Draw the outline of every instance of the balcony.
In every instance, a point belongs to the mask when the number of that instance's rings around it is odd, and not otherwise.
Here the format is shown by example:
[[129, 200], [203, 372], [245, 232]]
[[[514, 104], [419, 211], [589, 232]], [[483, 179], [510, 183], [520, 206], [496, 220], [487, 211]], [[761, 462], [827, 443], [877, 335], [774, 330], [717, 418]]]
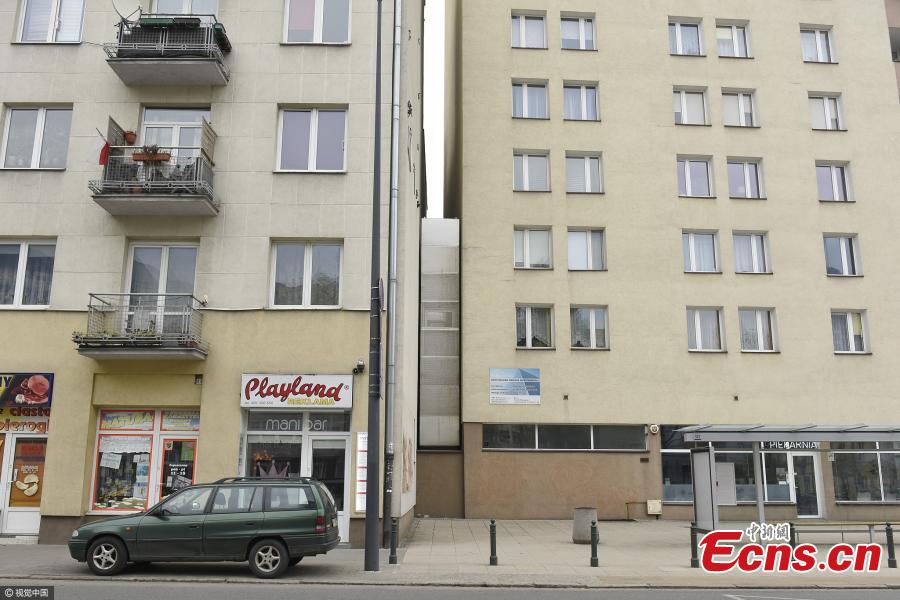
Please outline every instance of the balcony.
[[137, 21], [122, 20], [118, 26], [117, 42], [104, 45], [110, 66], [126, 86], [226, 86], [231, 76], [223, 56], [231, 51], [231, 45], [224, 28], [212, 15], [176, 15], [154, 14], [141, 16]]
[[213, 187], [213, 164], [205, 147], [155, 147], [112, 146], [100, 180], [88, 181], [95, 202], [114, 216], [216, 216], [219, 210]]
[[87, 332], [73, 332], [73, 340], [82, 356], [103, 360], [141, 359], [154, 360], [206, 360], [209, 344], [202, 339], [202, 314], [199, 309], [204, 304], [189, 294], [91, 294], [88, 309]]

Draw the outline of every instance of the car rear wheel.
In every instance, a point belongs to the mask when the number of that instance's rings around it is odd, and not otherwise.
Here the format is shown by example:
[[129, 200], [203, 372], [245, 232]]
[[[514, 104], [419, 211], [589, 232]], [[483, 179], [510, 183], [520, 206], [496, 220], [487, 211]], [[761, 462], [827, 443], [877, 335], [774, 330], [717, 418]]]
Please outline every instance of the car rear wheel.
[[289, 562], [289, 566], [294, 566], [301, 562], [303, 558], [303, 555], [291, 558]]
[[93, 542], [88, 549], [87, 558], [88, 566], [94, 574], [101, 576], [109, 576], [118, 574], [124, 569], [127, 563], [127, 551], [124, 544], [118, 539], [113, 537], [103, 537]]
[[254, 544], [249, 553], [249, 565], [252, 572], [259, 578], [276, 578], [283, 574], [285, 570], [289, 567], [290, 558], [286, 548], [282, 542], [274, 539], [265, 539]]

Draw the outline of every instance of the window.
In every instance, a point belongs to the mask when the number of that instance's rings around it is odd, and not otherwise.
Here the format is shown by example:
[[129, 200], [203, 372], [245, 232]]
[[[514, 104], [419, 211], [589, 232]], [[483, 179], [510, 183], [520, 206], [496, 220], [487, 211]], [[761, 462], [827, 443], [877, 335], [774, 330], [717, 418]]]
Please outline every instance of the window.
[[673, 92], [673, 98], [674, 120], [675, 124], [684, 125], [704, 125], [708, 124], [705, 95], [705, 91], [699, 90], [687, 90], [675, 88]]
[[601, 156], [588, 156], [566, 154], [566, 193], [602, 193], [601, 166]]
[[482, 433], [484, 449], [519, 449], [532, 450], [536, 448], [536, 430], [535, 425], [493, 424], [484, 424]]
[[597, 89], [596, 84], [564, 84], [564, 120], [580, 120], [595, 121], [599, 119], [598, 113]]
[[561, 49], [584, 50], [595, 50], [593, 19], [584, 17], [564, 17], [561, 18]]
[[702, 51], [700, 29], [700, 22], [689, 23], [670, 20], [668, 28], [669, 30], [669, 42], [670, 54], [675, 55], [679, 55], [702, 56]]
[[839, 97], [832, 95], [824, 95], [818, 96], [810, 95], [808, 100], [812, 123], [813, 130], [827, 130], [838, 131], [844, 129], [840, 107]]
[[514, 191], [540, 191], [545, 192], [550, 190], [549, 183], [549, 156], [545, 154], [514, 153]]
[[760, 172], [760, 165], [758, 160], [747, 160], [729, 159], [728, 164], [729, 196], [732, 198], [738, 198], [759, 199], [763, 197]]
[[571, 347], [581, 349], [609, 349], [608, 339], [607, 312], [606, 307], [572, 307], [570, 311], [571, 323]]
[[724, 350], [722, 331], [721, 308], [688, 308], [687, 313], [689, 351], [705, 351], [720, 352]]
[[347, 110], [311, 109], [284, 109], [280, 111], [280, 119], [278, 143], [278, 171], [320, 172], [324, 171], [337, 172], [345, 170], [346, 146], [345, 148]]
[[540, 15], [522, 14], [513, 14], [511, 19], [512, 43], [512, 47], [517, 48], [546, 48], [546, 41], [544, 16]]
[[748, 40], [747, 29], [745, 25], [718, 25], [716, 29], [718, 52], [720, 57], [750, 58]]
[[269, 493], [265, 505], [265, 511], [298, 510], [314, 510], [318, 507], [310, 487], [306, 486], [290, 487], [274, 486], [269, 488]]
[[76, 43], [81, 41], [84, 7], [84, 0], [24, 0], [24, 8], [20, 30], [19, 41], [35, 43]]
[[705, 158], [696, 159], [680, 158], [677, 161], [677, 171], [679, 190], [679, 195], [689, 197], [712, 197], [712, 181], [710, 160]]
[[753, 92], [730, 92], [723, 90], [722, 94], [724, 109], [724, 124], [728, 126], [751, 127], [757, 126], [757, 121], [755, 114]]
[[618, 451], [622, 452], [647, 450], [647, 443], [644, 425], [616, 425], [510, 424], [483, 424], [482, 429], [482, 447], [486, 450], [549, 450]]
[[831, 31], [828, 29], [801, 29], [801, 41], [803, 57], [804, 62], [809, 62], [830, 63], [835, 62], [834, 58]]
[[157, 14], [175, 15], [179, 14], [190, 15], [216, 15], [218, 7], [218, 0], [155, 0], [155, 8], [154, 12]]
[[7, 110], [5, 132], [2, 147], [3, 167], [11, 169], [64, 169], [66, 165], [72, 114], [72, 108], [11, 108]]
[[690, 451], [694, 444], [684, 442], [683, 435], [676, 431], [686, 425], [662, 425], [660, 434], [661, 446], [663, 502], [691, 502], [693, 498]]
[[741, 349], [745, 352], [771, 352], [775, 350], [774, 335], [773, 311], [769, 309], [755, 309], [743, 308], [738, 311], [741, 330]]
[[735, 258], [735, 269], [737, 273], [770, 273], [767, 252], [767, 236], [763, 233], [735, 233], [733, 237]]
[[835, 499], [840, 502], [897, 502], [900, 498], [900, 453], [898, 444], [889, 442], [867, 443], [864, 449], [857, 444], [832, 442], [831, 447], [834, 457], [832, 466], [835, 486]]
[[280, 307], [331, 307], [340, 306], [340, 291], [342, 253], [342, 244], [333, 242], [281, 242], [274, 245], [273, 286], [272, 305]]
[[210, 497], [213, 488], [209, 487], [191, 488], [179, 493], [165, 502], [161, 508], [164, 514], [179, 516], [200, 515], [204, 513]]
[[825, 235], [824, 240], [826, 263], [826, 273], [830, 276], [856, 276], [861, 274], [858, 268], [858, 236]]
[[518, 269], [548, 269], [552, 267], [551, 256], [551, 229], [517, 228], [514, 230], [515, 254], [514, 267]]
[[523, 118], [544, 119], [548, 118], [547, 88], [545, 83], [535, 83], [513, 82], [512, 87], [512, 116], [515, 118]]
[[835, 353], [865, 353], [869, 350], [866, 337], [864, 311], [832, 311], [832, 330], [834, 349]]
[[591, 230], [571, 229], [568, 232], [568, 266], [569, 270], [583, 271], [581, 270], [606, 270], [605, 255], [605, 235], [604, 230], [600, 229]]
[[[229, 486], [227, 487], [220, 487], [215, 494], [213, 504], [210, 512], [213, 514], [236, 513], [247, 512], [251, 510], [251, 505], [260, 506], [264, 488], [248, 486], [234, 487]], [[254, 498], [255, 493], [260, 498]]]
[[350, 39], [350, 0], [286, 0], [285, 9], [284, 42], [289, 43], [330, 43], [334, 44], [349, 43]]
[[684, 272], [689, 273], [715, 273], [720, 271], [718, 264], [716, 234], [712, 232], [701, 232], [685, 231], [682, 236], [683, 246]]
[[203, 120], [210, 122], [211, 112], [209, 108], [171, 108], [147, 107], [144, 111], [141, 133], [141, 144], [157, 145], [171, 153], [173, 157], [173, 164], [188, 168], [193, 164], [193, 159], [200, 155], [202, 143]]
[[55, 254], [55, 244], [51, 242], [42, 242], [34, 241], [19, 243], [0, 242], [0, 306], [45, 306], [49, 305]]
[[816, 170], [818, 189], [818, 197], [820, 201], [848, 201], [852, 200], [848, 174], [848, 169], [847, 165], [826, 163], [816, 164]]
[[646, 431], [644, 425], [593, 425], [593, 450], [624, 450], [645, 451], [647, 447]]
[[549, 348], [553, 347], [552, 338], [552, 311], [551, 307], [527, 306], [516, 306], [516, 324], [517, 348]]

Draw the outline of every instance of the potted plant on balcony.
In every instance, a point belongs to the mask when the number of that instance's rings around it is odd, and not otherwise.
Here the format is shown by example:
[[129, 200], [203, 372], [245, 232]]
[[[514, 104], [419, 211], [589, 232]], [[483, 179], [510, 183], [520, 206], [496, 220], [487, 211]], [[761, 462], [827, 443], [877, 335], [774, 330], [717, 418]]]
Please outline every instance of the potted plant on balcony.
[[136, 142], [137, 136], [136, 132], [130, 130], [124, 132], [123, 135], [124, 140], [127, 145], [132, 146]]
[[141, 148], [141, 152], [137, 152], [132, 155], [132, 159], [135, 161], [146, 162], [163, 162], [171, 160], [171, 153], [160, 151], [160, 147], [155, 144], [150, 145], [145, 145]]

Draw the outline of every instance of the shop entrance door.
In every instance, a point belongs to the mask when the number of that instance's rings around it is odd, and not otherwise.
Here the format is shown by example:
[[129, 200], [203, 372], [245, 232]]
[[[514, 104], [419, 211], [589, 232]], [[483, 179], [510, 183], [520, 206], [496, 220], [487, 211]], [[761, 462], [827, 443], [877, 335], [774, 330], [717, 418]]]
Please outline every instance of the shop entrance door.
[[347, 495], [350, 488], [347, 484], [349, 467], [348, 448], [348, 437], [338, 437], [310, 435], [308, 444], [304, 447], [304, 475], [323, 482], [332, 494], [337, 508], [339, 534], [343, 542], [349, 542], [349, 521], [348, 500]]
[[793, 453], [792, 458], [796, 504], [798, 517], [807, 518], [816, 518], [821, 516], [818, 488], [818, 482], [815, 453], [803, 454]]
[[0, 500], [0, 534], [38, 535], [40, 525], [40, 507], [43, 485], [47, 437], [6, 434], [5, 443], [0, 442], [0, 454], [2, 461], [0, 468], [0, 492], [3, 496]]

